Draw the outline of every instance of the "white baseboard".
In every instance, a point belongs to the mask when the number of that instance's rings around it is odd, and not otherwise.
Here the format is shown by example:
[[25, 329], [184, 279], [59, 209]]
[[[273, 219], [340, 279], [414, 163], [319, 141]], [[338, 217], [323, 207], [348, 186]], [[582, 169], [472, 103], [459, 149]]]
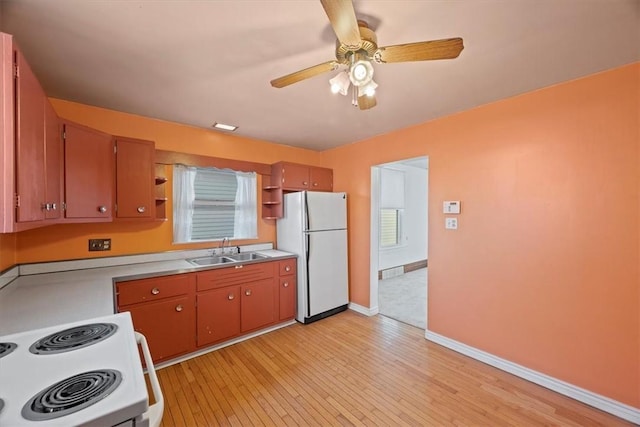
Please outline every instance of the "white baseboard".
[[640, 409], [633, 407], [552, 377], [517, 364], [430, 331], [425, 331], [426, 339], [465, 355], [527, 380], [589, 405], [636, 424], [640, 424]]
[[368, 308], [352, 302], [350, 302], [348, 306], [348, 308], [357, 312], [363, 314], [367, 316], [373, 316], [379, 313], [379, 310], [377, 306], [376, 307]]

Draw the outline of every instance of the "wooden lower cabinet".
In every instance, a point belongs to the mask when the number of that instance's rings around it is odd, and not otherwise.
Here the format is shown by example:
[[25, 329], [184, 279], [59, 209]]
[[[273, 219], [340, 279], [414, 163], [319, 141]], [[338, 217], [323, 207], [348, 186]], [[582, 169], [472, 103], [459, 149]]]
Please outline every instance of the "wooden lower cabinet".
[[135, 330], [143, 334], [147, 339], [154, 362], [162, 362], [268, 327], [295, 318], [295, 272], [296, 258], [242, 265], [219, 269], [120, 282], [116, 283], [117, 312], [130, 311]]
[[236, 336], [240, 334], [241, 305], [240, 286], [231, 286], [199, 293], [197, 294], [197, 346], [200, 347], [213, 344]]
[[154, 362], [161, 362], [191, 352], [195, 350], [194, 336], [195, 304], [193, 295], [184, 295], [184, 296], [169, 298], [162, 300], [126, 307], [121, 311], [130, 311], [132, 317], [135, 330], [143, 334], [147, 339]]
[[295, 317], [296, 311], [296, 270], [297, 261], [295, 258], [291, 258], [280, 261], [278, 266], [279, 274], [279, 284], [278, 288], [279, 304], [279, 320], [282, 321], [292, 319]]
[[274, 277], [244, 285], [242, 289], [241, 332], [248, 332], [275, 323], [279, 318], [277, 309], [278, 305], [278, 295]]
[[160, 362], [192, 352], [196, 349], [195, 336], [196, 311], [195, 296], [195, 274], [178, 274], [137, 280], [117, 282], [116, 287], [116, 299], [119, 312], [129, 311], [132, 317], [135, 330], [143, 334], [147, 339], [152, 357], [155, 362]]
[[288, 276], [286, 277], [281, 277], [279, 285], [279, 320], [286, 320], [295, 318], [296, 302], [296, 276]]

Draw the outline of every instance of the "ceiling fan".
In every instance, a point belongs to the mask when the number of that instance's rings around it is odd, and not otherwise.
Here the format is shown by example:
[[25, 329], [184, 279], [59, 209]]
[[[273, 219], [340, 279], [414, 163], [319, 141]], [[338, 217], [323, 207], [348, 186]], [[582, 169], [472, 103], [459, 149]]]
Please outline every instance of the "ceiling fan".
[[373, 80], [373, 69], [372, 62], [379, 64], [388, 63], [448, 59], [457, 58], [464, 47], [462, 38], [454, 38], [418, 42], [382, 47], [378, 47], [376, 34], [364, 21], [356, 19], [352, 0], [320, 0], [337, 37], [335, 54], [336, 59], [319, 64], [272, 80], [271, 85], [276, 88], [281, 88], [329, 71], [337, 70], [340, 65], [346, 65], [349, 69], [340, 73], [330, 80], [332, 92], [348, 95], [349, 86], [353, 84], [353, 104], [364, 110], [376, 107], [375, 90], [377, 85]]

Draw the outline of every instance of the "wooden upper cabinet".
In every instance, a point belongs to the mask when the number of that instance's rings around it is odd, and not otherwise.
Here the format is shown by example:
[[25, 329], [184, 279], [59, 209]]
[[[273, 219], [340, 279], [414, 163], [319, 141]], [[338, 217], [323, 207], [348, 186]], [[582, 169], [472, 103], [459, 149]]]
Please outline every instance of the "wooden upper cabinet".
[[121, 137], [116, 137], [116, 217], [120, 219], [141, 219], [150, 220], [155, 219], [155, 142]]
[[283, 189], [299, 189], [304, 190], [309, 189], [309, 166], [301, 165], [290, 163], [281, 163], [281, 183]]
[[46, 225], [60, 218], [62, 207], [62, 148], [58, 118], [33, 72], [21, 52], [14, 46], [13, 57], [15, 68], [15, 97], [13, 101], [15, 118], [15, 133], [14, 137], [15, 157], [15, 170], [14, 181], [16, 198], [15, 203], [15, 223], [12, 229], [17, 231]]
[[45, 113], [44, 108], [47, 101], [45, 95], [29, 65], [19, 50], [15, 50], [15, 63], [17, 67], [16, 86], [16, 102], [15, 106], [16, 122], [15, 149], [16, 163], [16, 222], [40, 221], [44, 219], [45, 191], [44, 185], [45, 179], [45, 160], [44, 127]]
[[15, 158], [14, 154], [15, 146], [15, 120], [14, 101], [15, 97], [13, 40], [11, 35], [0, 32], [0, 233], [15, 232]]
[[333, 187], [333, 173], [332, 169], [286, 162], [280, 162], [272, 165], [272, 182], [275, 182], [281, 186], [284, 191], [299, 191], [303, 190], [318, 191], [332, 191]]
[[316, 167], [310, 167], [310, 187], [309, 189], [313, 191], [326, 191], [330, 192], [333, 191], [333, 171], [332, 169]]
[[111, 221], [113, 216], [113, 209], [115, 178], [115, 158], [114, 141], [112, 136], [84, 126], [64, 121], [63, 128], [65, 175], [65, 219], [69, 222], [96, 222]]

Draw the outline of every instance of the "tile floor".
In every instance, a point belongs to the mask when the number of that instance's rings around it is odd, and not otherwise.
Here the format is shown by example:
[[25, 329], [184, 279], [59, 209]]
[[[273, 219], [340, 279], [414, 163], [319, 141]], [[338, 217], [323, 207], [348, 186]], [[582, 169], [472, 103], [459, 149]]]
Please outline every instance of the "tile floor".
[[426, 329], [427, 278], [427, 269], [423, 268], [402, 275], [387, 279], [379, 280], [378, 285], [379, 307], [379, 313], [388, 317], [404, 322], [422, 329]]

